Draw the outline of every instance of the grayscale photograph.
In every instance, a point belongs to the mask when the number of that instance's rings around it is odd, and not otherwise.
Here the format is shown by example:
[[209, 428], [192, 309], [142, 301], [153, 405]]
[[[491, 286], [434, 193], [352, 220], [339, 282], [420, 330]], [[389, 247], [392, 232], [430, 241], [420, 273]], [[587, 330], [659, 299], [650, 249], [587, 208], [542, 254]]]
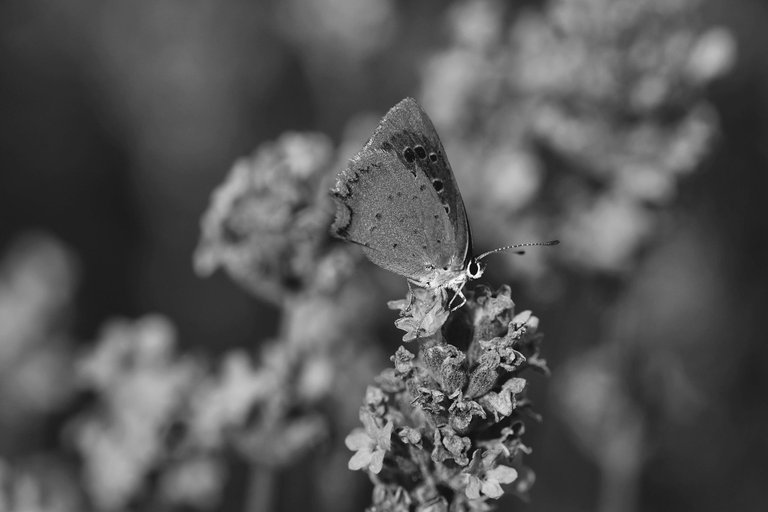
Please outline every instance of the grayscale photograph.
[[768, 504], [768, 1], [742, 0], [0, 0], [0, 512], [764, 512]]

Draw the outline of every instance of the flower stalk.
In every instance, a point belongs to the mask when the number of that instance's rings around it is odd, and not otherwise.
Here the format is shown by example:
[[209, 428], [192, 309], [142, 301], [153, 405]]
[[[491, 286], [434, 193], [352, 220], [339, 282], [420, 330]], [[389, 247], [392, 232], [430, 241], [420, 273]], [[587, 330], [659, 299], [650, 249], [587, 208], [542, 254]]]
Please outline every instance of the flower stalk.
[[359, 414], [365, 429], [355, 429], [346, 439], [347, 447], [356, 452], [349, 461], [349, 469], [366, 471], [375, 485], [369, 512], [427, 510], [432, 512], [491, 510], [493, 502], [509, 491], [524, 498], [534, 481], [534, 472], [523, 464], [522, 457], [532, 451], [522, 441], [525, 417], [537, 419], [524, 395], [528, 380], [521, 376], [529, 368], [548, 373], [539, 348], [538, 320], [529, 310], [516, 314], [509, 287], [503, 286], [496, 293], [483, 286], [467, 294], [467, 305], [454, 312], [448, 311], [442, 296], [425, 289], [413, 289], [405, 300], [390, 302], [390, 307], [401, 311], [396, 325], [406, 332], [402, 339], [417, 346], [415, 353], [401, 345], [392, 357], [393, 367], [385, 369], [368, 389]]

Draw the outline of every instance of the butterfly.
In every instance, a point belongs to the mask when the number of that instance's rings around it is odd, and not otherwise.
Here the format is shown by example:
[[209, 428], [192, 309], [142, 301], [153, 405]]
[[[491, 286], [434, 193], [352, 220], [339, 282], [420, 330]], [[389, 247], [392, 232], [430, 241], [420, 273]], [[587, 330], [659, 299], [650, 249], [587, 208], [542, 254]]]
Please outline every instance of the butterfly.
[[[468, 216], [455, 178], [440, 139], [428, 115], [414, 99], [407, 97], [390, 109], [365, 145], [338, 175], [336, 184], [331, 191], [337, 206], [336, 216], [331, 231], [337, 237], [361, 246], [366, 257], [378, 266], [406, 277], [410, 284], [433, 290], [445, 297], [449, 290], [454, 292], [448, 308], [458, 309], [467, 301], [461, 290], [469, 281], [482, 277], [485, 267], [480, 261], [490, 254], [500, 251], [535, 245], [556, 245], [558, 241], [519, 244], [502, 247], [474, 257]], [[458, 296], [462, 302], [451, 308], [450, 304]]]

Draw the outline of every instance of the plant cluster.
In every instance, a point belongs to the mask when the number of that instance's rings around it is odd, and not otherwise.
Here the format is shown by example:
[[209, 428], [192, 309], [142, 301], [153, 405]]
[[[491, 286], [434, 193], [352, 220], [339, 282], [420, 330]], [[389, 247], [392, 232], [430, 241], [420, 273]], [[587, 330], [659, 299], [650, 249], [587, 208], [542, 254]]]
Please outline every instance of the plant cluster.
[[522, 375], [529, 368], [548, 373], [545, 362], [541, 357], [537, 318], [529, 310], [516, 314], [509, 287], [504, 286], [494, 293], [484, 286], [468, 293], [466, 305], [452, 314], [445, 309], [441, 295], [424, 289], [415, 289], [407, 299], [390, 303], [390, 307], [402, 313], [396, 325], [406, 332], [403, 339], [419, 346], [416, 354], [401, 345], [392, 357], [393, 367], [384, 370], [368, 389], [359, 416], [364, 428], [353, 431], [346, 439], [347, 446], [356, 452], [349, 462], [350, 469], [367, 471], [375, 485], [370, 511], [472, 511], [491, 510], [491, 501], [504, 495], [505, 487], [523, 497], [534, 483], [534, 472], [521, 461], [530, 448], [523, 443], [524, 418], [536, 418], [524, 393], [528, 382]]
[[[194, 258], [197, 270], [206, 275], [221, 267], [246, 290], [281, 307], [278, 337], [263, 343], [255, 354], [241, 349], [225, 353], [219, 364], [210, 364], [203, 358], [177, 354], [175, 328], [163, 317], [151, 316], [133, 322], [117, 321], [107, 325], [94, 349], [83, 356], [79, 364], [78, 383], [95, 399], [93, 405], [75, 419], [70, 430], [75, 445], [82, 458], [87, 494], [99, 509], [120, 509], [133, 503], [146, 506], [181, 505], [204, 509], [217, 505], [235, 458], [249, 470], [252, 492], [246, 505], [254, 510], [272, 510], [275, 472], [310, 457], [315, 449], [327, 445], [334, 430], [347, 427], [328, 411], [345, 410], [347, 399], [338, 389], [364, 389], [362, 380], [370, 374], [370, 347], [364, 344], [353, 346], [345, 340], [366, 330], [354, 305], [365, 302], [345, 297], [340, 303], [330, 299], [341, 292], [358, 258], [328, 234], [332, 212], [327, 187], [334, 150], [322, 135], [290, 133], [257, 149], [251, 157], [238, 160], [224, 182], [213, 192], [210, 207], [203, 217], [201, 241]], [[338, 371], [354, 366], [358, 371]]]

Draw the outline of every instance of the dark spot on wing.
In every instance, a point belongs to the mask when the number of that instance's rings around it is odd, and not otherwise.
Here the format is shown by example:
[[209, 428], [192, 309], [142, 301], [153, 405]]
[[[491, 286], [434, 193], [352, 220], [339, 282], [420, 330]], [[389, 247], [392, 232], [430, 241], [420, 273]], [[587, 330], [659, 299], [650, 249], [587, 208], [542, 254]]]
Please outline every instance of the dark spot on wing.
[[403, 152], [404, 159], [409, 163], [415, 162], [414, 161], [416, 157], [414, 151], [411, 147], [406, 147]]
[[429, 158], [431, 162], [436, 163], [438, 159], [438, 157], [436, 153], [433, 152], [429, 154]]
[[374, 219], [380, 220], [382, 218], [382, 214], [380, 213], [376, 213], [374, 217], [376, 218]]
[[426, 151], [423, 146], [419, 145], [416, 145], [414, 149], [417, 157], [420, 159], [424, 159], [427, 155]]
[[442, 180], [438, 179], [434, 179], [432, 182], [433, 186], [438, 193], [440, 193], [444, 190], [444, 186]]
[[398, 247], [398, 243], [393, 243], [392, 246], [393, 249], [396, 249]]
[[450, 212], [451, 210], [449, 205], [448, 204], [444, 204], [443, 206], [446, 212], [446, 213], [450, 214]]

